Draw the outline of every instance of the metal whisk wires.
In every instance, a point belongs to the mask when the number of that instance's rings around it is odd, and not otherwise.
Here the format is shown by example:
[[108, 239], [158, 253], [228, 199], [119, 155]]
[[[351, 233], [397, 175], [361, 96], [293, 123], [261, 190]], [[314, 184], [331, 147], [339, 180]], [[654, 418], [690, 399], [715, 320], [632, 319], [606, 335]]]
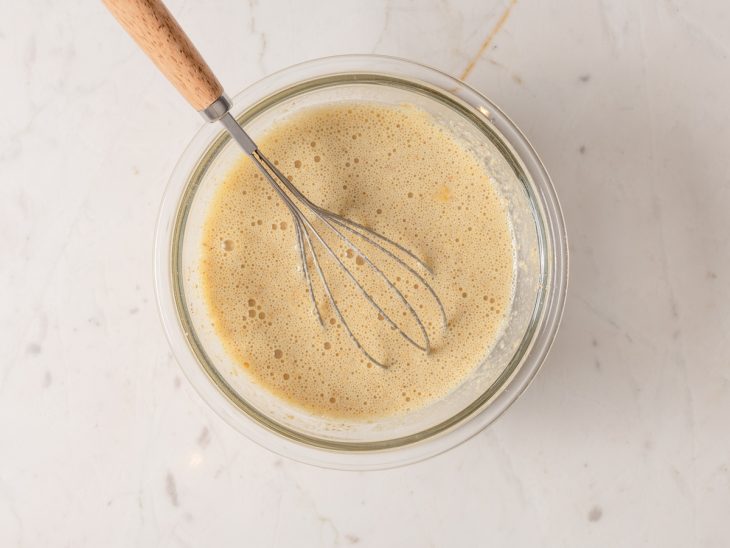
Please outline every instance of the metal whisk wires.
[[[293, 218], [302, 270], [314, 310], [321, 325], [323, 321], [315, 294], [312, 274], [307, 260], [309, 256], [327, 299], [350, 339], [369, 361], [381, 367], [388, 367], [368, 352], [345, 318], [324, 272], [315, 248], [315, 243], [321, 245], [329, 257], [344, 273], [366, 300], [390, 326], [411, 344], [426, 353], [430, 352], [431, 344], [425, 325], [414, 308], [401, 291], [353, 240], [350, 236], [356, 236], [394, 261], [422, 284], [438, 306], [443, 328], [447, 325], [446, 315], [442, 302], [428, 281], [402, 258], [398, 256], [398, 251], [411, 259], [426, 271], [430, 272], [428, 266], [407, 248], [369, 228], [325, 209], [313, 203], [261, 152], [253, 141], [238, 124], [231, 114], [227, 113], [220, 120], [232, 136], [250, 157], [289, 210]], [[337, 238], [359, 255], [368, 266], [386, 285], [388, 289], [415, 322], [420, 333], [421, 342], [414, 339], [383, 308], [372, 296], [353, 272], [341, 259], [331, 245], [303, 212], [303, 207]]]

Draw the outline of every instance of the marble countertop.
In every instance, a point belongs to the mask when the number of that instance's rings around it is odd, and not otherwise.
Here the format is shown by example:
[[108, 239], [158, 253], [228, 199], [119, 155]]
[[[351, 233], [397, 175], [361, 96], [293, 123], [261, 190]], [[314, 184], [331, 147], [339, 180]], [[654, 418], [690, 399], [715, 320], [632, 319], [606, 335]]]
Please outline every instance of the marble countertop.
[[464, 79], [498, 103], [525, 132], [546, 163], [562, 201], [570, 234], [571, 284], [563, 324], [552, 352], [532, 387], [498, 422], [464, 445], [426, 462], [385, 472], [351, 473], [322, 470], [280, 458], [237, 434], [210, 410], [184, 378], [168, 349], [155, 307], [152, 276], [153, 230], [165, 181], [187, 142], [203, 122], [170, 88], [97, 2], [6, 2], [0, 22], [0, 58], [3, 69], [0, 110], [0, 547], [252, 546], [373, 547], [572, 546], [730, 547], [730, 154], [730, 3], [722, 0], [463, 1], [169, 1], [170, 6], [232, 92], [294, 62], [337, 53], [378, 52], [428, 63]]

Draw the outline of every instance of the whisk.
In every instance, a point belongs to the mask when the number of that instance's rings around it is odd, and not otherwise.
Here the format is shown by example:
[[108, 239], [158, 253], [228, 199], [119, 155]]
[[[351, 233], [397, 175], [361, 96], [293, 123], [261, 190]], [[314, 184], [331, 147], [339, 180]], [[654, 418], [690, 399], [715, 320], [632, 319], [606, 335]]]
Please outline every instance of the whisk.
[[[422, 319], [402, 292], [353, 240], [353, 236], [369, 245], [394, 261], [422, 284], [437, 305], [440, 313], [443, 330], [448, 323], [442, 302], [424, 276], [406, 262], [405, 258], [412, 260], [418, 267], [430, 273], [428, 266], [406, 247], [367, 227], [321, 207], [310, 201], [262, 152], [230, 113], [231, 103], [218, 80], [178, 23], [160, 0], [102, 0], [122, 26], [191, 105], [209, 122], [220, 121], [232, 137], [251, 159], [286, 206], [292, 216], [301, 267], [315, 313], [320, 324], [324, 325], [315, 292], [308, 257], [329, 303], [351, 341], [370, 362], [382, 367], [388, 367], [383, 361], [377, 359], [365, 348], [345, 318], [325, 274], [315, 248], [315, 242], [324, 248], [327, 255], [381, 317], [408, 342], [427, 354], [431, 348], [430, 338]], [[305, 211], [333, 236], [357, 253], [372, 272], [384, 282], [392, 296], [402, 305], [417, 326], [421, 337], [413, 338], [381, 306], [353, 272], [338, 255], [333, 247], [307, 216]]]

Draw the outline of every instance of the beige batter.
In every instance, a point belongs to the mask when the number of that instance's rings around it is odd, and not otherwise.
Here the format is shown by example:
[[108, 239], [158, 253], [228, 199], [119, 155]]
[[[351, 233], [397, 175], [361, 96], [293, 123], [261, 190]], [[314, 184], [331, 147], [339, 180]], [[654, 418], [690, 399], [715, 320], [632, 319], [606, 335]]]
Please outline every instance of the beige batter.
[[[259, 139], [259, 145], [313, 202], [372, 228], [411, 249], [431, 267], [433, 275], [424, 274], [442, 300], [448, 319], [448, 330], [442, 330], [438, 307], [420, 283], [360, 241], [353, 239], [397, 284], [425, 322], [434, 347], [427, 356], [388, 327], [332, 266], [323, 249], [317, 249], [346, 317], [373, 355], [390, 366], [386, 369], [368, 362], [349, 339], [314, 278], [325, 326], [317, 322], [300, 267], [294, 227], [288, 210], [248, 158], [243, 157], [221, 185], [210, 207], [204, 229], [201, 271], [209, 312], [226, 349], [247, 373], [272, 393], [312, 412], [332, 417], [370, 418], [412, 410], [440, 398], [460, 384], [487, 354], [501, 330], [510, 306], [513, 288], [513, 245], [506, 207], [481, 163], [424, 111], [405, 105], [397, 108], [368, 103], [345, 103], [322, 107], [312, 107], [284, 120]], [[405, 330], [418, 340], [418, 332], [409, 316], [369, 274], [369, 268], [353, 249], [338, 245], [337, 252], [365, 282], [390, 315], [401, 319]]]

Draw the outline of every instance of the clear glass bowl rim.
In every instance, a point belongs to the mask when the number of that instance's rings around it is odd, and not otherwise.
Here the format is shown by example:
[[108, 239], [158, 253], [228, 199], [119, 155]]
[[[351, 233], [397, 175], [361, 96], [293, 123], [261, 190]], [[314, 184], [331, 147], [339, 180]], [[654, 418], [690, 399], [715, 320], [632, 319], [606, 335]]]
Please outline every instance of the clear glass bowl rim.
[[303, 462], [329, 468], [362, 470], [394, 467], [422, 460], [457, 446], [475, 435], [499, 417], [524, 391], [538, 372], [555, 338], [563, 312], [568, 282], [568, 250], [564, 220], [558, 199], [546, 169], [533, 148], [515, 124], [492, 102], [468, 85], [436, 69], [399, 58], [374, 55], [345, 55], [317, 59], [291, 66], [261, 79], [234, 96], [234, 113], [245, 112], [262, 100], [306, 80], [325, 76], [369, 73], [384, 74], [425, 83], [457, 98], [488, 118], [517, 159], [532, 183], [529, 189], [543, 230], [541, 260], [546, 261], [542, 286], [542, 305], [529, 347], [510, 378], [505, 380], [499, 392], [459, 422], [431, 436], [403, 445], [373, 450], [332, 450], [293, 439], [267, 428], [246, 414], [225, 396], [204, 370], [191, 348], [179, 317], [173, 289], [173, 236], [182, 200], [191, 174], [222, 130], [215, 125], [207, 124], [201, 128], [185, 150], [172, 173], [161, 204], [155, 236], [155, 288], [160, 315], [168, 341], [183, 372], [201, 397], [229, 424], [255, 442], [281, 455]]

